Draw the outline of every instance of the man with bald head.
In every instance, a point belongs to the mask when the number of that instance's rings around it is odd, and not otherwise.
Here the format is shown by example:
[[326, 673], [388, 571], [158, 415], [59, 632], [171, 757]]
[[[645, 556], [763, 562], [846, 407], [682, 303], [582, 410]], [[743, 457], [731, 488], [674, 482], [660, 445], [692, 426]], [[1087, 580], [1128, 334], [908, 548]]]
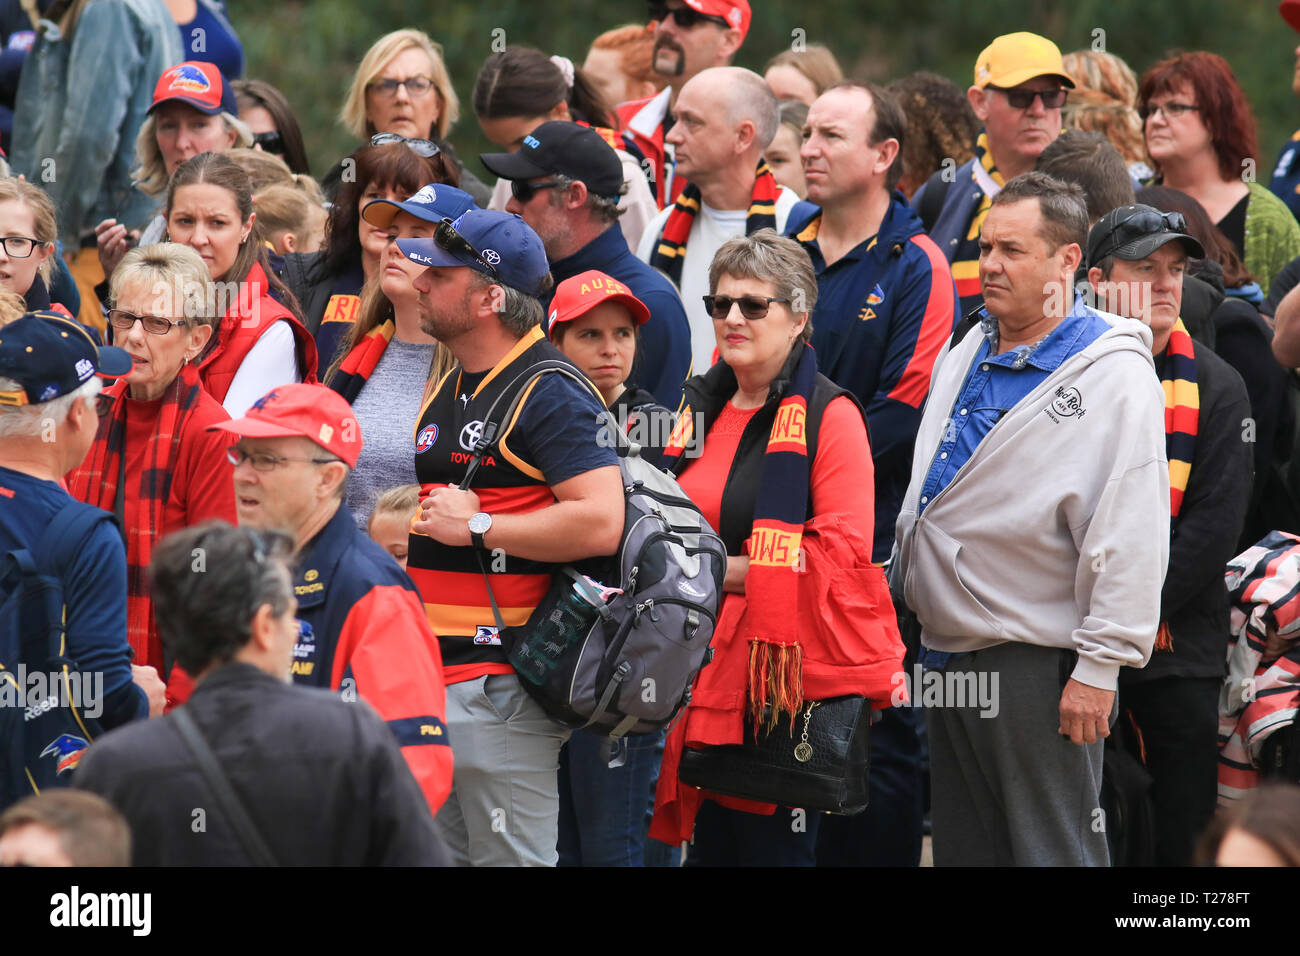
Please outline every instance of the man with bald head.
[[703, 296], [709, 294], [708, 271], [716, 250], [729, 239], [768, 227], [781, 233], [798, 196], [776, 182], [760, 155], [774, 137], [779, 123], [775, 97], [758, 73], [735, 67], [717, 67], [705, 70], [684, 85], [676, 103], [677, 120], [667, 137], [676, 153], [677, 173], [688, 181], [676, 203], [661, 212], [646, 228], [636, 255], [665, 273], [680, 290], [690, 324], [694, 374], [702, 373], [712, 365], [716, 345], [712, 320], [703, 306]]

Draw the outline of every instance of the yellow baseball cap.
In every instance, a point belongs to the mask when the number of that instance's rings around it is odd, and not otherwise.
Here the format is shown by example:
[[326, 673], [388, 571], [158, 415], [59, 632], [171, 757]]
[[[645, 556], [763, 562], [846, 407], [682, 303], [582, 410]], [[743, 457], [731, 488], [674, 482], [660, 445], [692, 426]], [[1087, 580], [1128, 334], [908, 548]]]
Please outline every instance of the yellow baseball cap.
[[1073, 89], [1076, 82], [1064, 71], [1062, 56], [1057, 46], [1050, 40], [1030, 32], [1019, 32], [998, 37], [982, 51], [976, 62], [974, 73], [974, 85], [982, 89], [990, 85], [1002, 88], [1011, 88], [1039, 76], [1054, 76], [1060, 78], [1066, 87]]

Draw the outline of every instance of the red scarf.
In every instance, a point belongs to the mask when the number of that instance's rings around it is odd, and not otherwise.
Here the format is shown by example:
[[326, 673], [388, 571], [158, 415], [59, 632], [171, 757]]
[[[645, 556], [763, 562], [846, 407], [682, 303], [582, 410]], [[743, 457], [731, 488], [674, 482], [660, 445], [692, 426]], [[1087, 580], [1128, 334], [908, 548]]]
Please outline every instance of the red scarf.
[[[155, 543], [162, 533], [165, 507], [169, 499], [184, 420], [199, 401], [201, 388], [198, 369], [187, 362], [163, 394], [157, 429], [150, 438], [143, 469], [138, 475], [126, 474], [122, 497], [132, 496], [139, 504], [140, 527], [124, 528], [127, 540], [127, 635], [137, 663], [161, 660], [162, 651], [152, 610], [152, 599], [148, 584], [148, 569]], [[110, 414], [101, 420], [94, 443], [82, 464], [68, 476], [68, 491], [76, 498], [123, 517], [117, 509], [118, 485], [123, 467], [127, 421], [126, 383], [120, 380], [105, 392], [116, 399]]]

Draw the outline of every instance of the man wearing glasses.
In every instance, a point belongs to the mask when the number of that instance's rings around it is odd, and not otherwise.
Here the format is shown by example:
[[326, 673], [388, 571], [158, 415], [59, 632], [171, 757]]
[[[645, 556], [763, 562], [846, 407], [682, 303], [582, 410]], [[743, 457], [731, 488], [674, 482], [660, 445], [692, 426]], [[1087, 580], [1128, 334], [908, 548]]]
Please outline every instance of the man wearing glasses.
[[959, 299], [959, 318], [968, 315], [981, 304], [979, 277], [979, 235], [992, 200], [1009, 179], [1034, 169], [1038, 156], [1062, 132], [1061, 111], [1074, 82], [1064, 69], [1060, 50], [1049, 39], [1030, 33], [1022, 32], [997, 37], [978, 57], [967, 99], [983, 126], [973, 158], [955, 170], [938, 170], [911, 200], [930, 236], [950, 261]]
[[452, 787], [452, 757], [445, 721], [445, 692], [440, 655], [415, 588], [390, 555], [359, 529], [343, 498], [347, 479], [361, 452], [364, 440], [350, 406], [340, 395], [322, 385], [292, 384], [275, 388], [253, 404], [243, 418], [210, 426], [237, 439], [229, 450], [240, 526], [287, 532], [294, 540], [294, 594], [298, 603], [298, 638], [293, 650], [292, 677], [294, 683], [337, 690], [346, 701], [366, 700], [387, 723], [435, 815]]
[[542, 375], [524, 396], [517, 415], [503, 424], [483, 456], [471, 490], [460, 489], [475, 445], [484, 434], [486, 413], [500, 396], [496, 417], [503, 413], [518, 377], [542, 359], [571, 363], [543, 336], [539, 300], [552, 284], [542, 240], [518, 216], [473, 209], [453, 222], [445, 219], [433, 238], [397, 239], [402, 254], [426, 268], [412, 282], [420, 296], [421, 328], [447, 346], [458, 362], [427, 398], [413, 435], [416, 468], [423, 495], [420, 515], [411, 527], [408, 567], [440, 644], [448, 682], [448, 723], [457, 756], [453, 790], [436, 821], [458, 865], [555, 865], [558, 857], [558, 755], [570, 731], [550, 718], [525, 691], [510, 662], [496, 620], [513, 629], [525, 624], [549, 589], [556, 566], [614, 553], [622, 535], [624, 508], [621, 475], [610, 437], [600, 432], [604, 406], [596, 391], [559, 374]]
[[1155, 370], [1165, 390], [1165, 436], [1171, 491], [1170, 562], [1161, 593], [1161, 624], [1152, 656], [1146, 667], [1121, 671], [1120, 702], [1138, 729], [1152, 781], [1156, 866], [1190, 866], [1195, 841], [1213, 816], [1217, 797], [1218, 759], [1218, 700], [1224, 674], [1224, 635], [1229, 631], [1229, 598], [1222, 569], [1236, 551], [1252, 482], [1252, 450], [1243, 430], [1251, 415], [1248, 393], [1239, 374], [1212, 350], [1192, 340], [1179, 317], [1187, 259], [1205, 257], [1200, 242], [1186, 234], [1182, 215], [1131, 204], [1108, 213], [1089, 231], [1087, 273], [1102, 309], [1144, 322], [1152, 330]]
[[654, 25], [653, 70], [668, 79], [668, 85], [657, 95], [619, 105], [616, 110], [619, 123], [651, 164], [657, 203], [661, 209], [675, 201], [686, 182], [674, 175], [673, 147], [664, 140], [675, 121], [674, 107], [682, 87], [700, 72], [711, 67], [728, 65], [744, 41], [750, 24], [751, 12], [748, 0], [650, 0], [649, 17]]

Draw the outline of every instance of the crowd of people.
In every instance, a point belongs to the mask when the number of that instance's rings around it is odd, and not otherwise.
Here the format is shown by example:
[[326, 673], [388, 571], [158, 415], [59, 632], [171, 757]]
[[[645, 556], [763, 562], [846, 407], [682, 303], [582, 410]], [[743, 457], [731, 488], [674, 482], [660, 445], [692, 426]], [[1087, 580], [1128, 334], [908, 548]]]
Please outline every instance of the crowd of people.
[[[9, 174], [0, 178], [0, 552], [15, 556], [0, 597], [0, 865], [918, 865], [929, 832], [935, 865], [1297, 864], [1300, 777], [1300, 609], [1288, 558], [1299, 556], [1300, 132], [1285, 145], [1268, 188], [1254, 176], [1260, 146], [1249, 100], [1223, 57], [1202, 50], [1154, 57], [1141, 74], [1113, 52], [1061, 50], [1032, 32], [989, 37], [966, 88], [928, 71], [883, 84], [850, 80], [827, 46], [800, 43], [771, 57], [762, 75], [734, 65], [752, 22], [749, 0], [651, 0], [649, 19], [600, 34], [581, 63], [520, 44], [490, 54], [474, 77], [450, 75], [439, 43], [415, 27], [379, 37], [360, 61], [337, 116], [358, 144], [347, 156], [308, 156], [290, 96], [244, 73], [238, 28], [217, 0], [0, 1], [0, 126]], [[624, 542], [629, 455], [664, 471], [723, 544], [709, 654], [674, 721], [627, 737], [559, 721], [522, 677], [515, 649], [571, 565], [612, 594]], [[749, 758], [788, 730], [795, 764], [826, 772], [816, 711], [842, 713], [848, 700], [870, 734], [860, 813], [809, 813], [796, 786], [724, 775], [717, 791], [687, 783], [700, 753]], [[458, 156], [459, 88], [494, 153]], [[35, 701], [24, 677], [49, 670], [53, 689]], [[1300, 0], [1282, 0], [1282, 18], [1300, 32]], [[518, 386], [540, 362], [569, 369]]]

